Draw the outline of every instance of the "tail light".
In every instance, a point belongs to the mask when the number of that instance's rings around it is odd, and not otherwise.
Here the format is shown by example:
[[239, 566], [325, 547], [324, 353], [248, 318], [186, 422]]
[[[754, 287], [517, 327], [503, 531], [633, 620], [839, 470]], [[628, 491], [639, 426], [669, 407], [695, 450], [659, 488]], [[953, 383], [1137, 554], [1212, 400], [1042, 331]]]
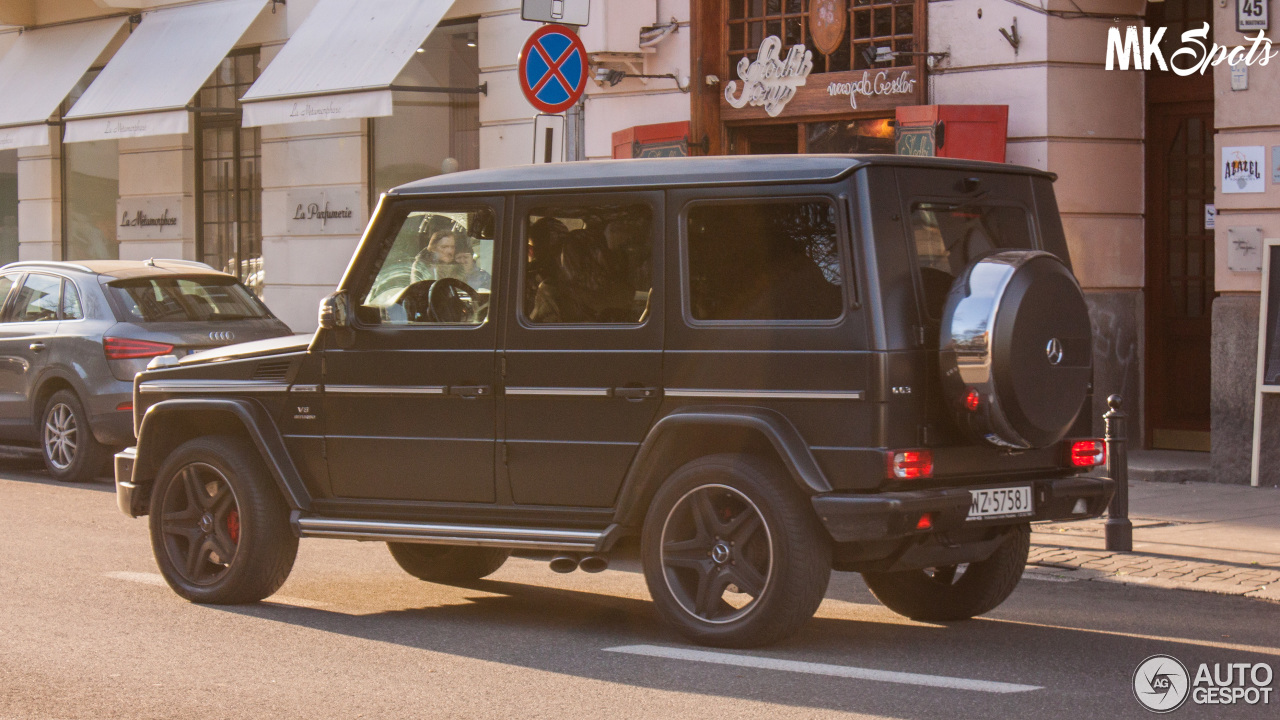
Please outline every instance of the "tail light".
[[1106, 461], [1106, 448], [1104, 442], [1099, 439], [1073, 441], [1070, 446], [1069, 457], [1070, 466], [1081, 468], [1088, 468], [1103, 465]]
[[916, 530], [928, 530], [933, 528], [933, 513], [924, 513], [919, 518], [916, 524]]
[[127, 411], [131, 412], [134, 407], [132, 400], [119, 403], [116, 408], [117, 411]]
[[899, 450], [888, 452], [888, 475], [889, 479], [906, 480], [922, 479], [931, 477], [933, 472], [933, 459], [931, 450]]
[[103, 341], [104, 351], [107, 358], [112, 360], [135, 359], [155, 357], [171, 353], [175, 349], [173, 345], [142, 340], [106, 337]]
[[981, 396], [975, 388], [969, 388], [964, 399], [964, 406], [967, 411], [971, 412], [975, 412], [979, 409], [981, 402]]

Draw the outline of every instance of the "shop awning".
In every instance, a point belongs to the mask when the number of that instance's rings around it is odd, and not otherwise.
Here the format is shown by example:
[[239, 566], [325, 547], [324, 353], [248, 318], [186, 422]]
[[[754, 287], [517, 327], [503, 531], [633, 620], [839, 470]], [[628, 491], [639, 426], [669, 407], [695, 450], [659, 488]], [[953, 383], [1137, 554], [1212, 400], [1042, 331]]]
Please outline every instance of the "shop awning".
[[24, 31], [0, 61], [0, 149], [48, 145], [49, 129], [47, 122], [74, 87], [111, 42], [125, 22], [125, 17], [113, 18]]
[[188, 104], [270, 0], [221, 0], [212, 2], [166, 8], [144, 13], [141, 22], [97, 78], [66, 116], [65, 142], [75, 142], [185, 133], [188, 129]]
[[392, 83], [452, 5], [452, 0], [381, 0], [375, 4], [365, 0], [321, 0], [242, 99], [244, 126], [255, 126], [317, 120], [375, 117], [392, 114]]

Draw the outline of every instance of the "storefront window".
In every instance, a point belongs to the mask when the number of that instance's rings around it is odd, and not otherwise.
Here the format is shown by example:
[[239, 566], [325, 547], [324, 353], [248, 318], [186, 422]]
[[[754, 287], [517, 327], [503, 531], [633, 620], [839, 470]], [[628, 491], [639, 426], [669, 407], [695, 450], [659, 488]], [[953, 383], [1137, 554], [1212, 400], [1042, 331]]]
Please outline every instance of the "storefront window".
[[259, 127], [241, 128], [241, 116], [237, 102], [257, 78], [259, 71], [259, 53], [254, 51], [233, 53], [223, 60], [200, 92], [197, 119], [197, 153], [200, 163], [197, 185], [198, 210], [197, 253], [203, 262], [234, 275], [261, 297], [265, 278], [262, 256], [261, 220], [262, 214], [261, 142]]
[[806, 124], [807, 139], [806, 151], [812, 153], [895, 153], [894, 129], [887, 118], [847, 120], [825, 122], [812, 122]]
[[[394, 115], [372, 120], [372, 189], [374, 197], [397, 185], [447, 172], [479, 168], [479, 95], [474, 93], [456, 93], [401, 91], [395, 93]], [[395, 82], [397, 87], [430, 88], [473, 88], [479, 85], [479, 73], [476, 22], [438, 25]]]
[[17, 150], [0, 151], [0, 265], [18, 260], [18, 226], [17, 222], [18, 204], [17, 181]]
[[[916, 8], [924, 3], [914, 0], [849, 0], [832, 4], [844, 8], [846, 33], [842, 43], [829, 55], [819, 52], [811, 38], [810, 17], [810, 0], [729, 0], [726, 45], [731, 70], [743, 56], [754, 60], [763, 38], [777, 35], [783, 42], [784, 48], [801, 42], [813, 51], [814, 73], [827, 73], [870, 68], [878, 48], [888, 48], [901, 54], [916, 51], [924, 23], [917, 21], [917, 13], [923, 19], [923, 11]], [[898, 55], [890, 60], [875, 63], [875, 67], [905, 67], [914, 65], [916, 55]]]
[[[62, 146], [62, 160], [64, 189], [63, 260], [119, 259], [119, 249], [116, 231], [117, 221], [116, 214], [119, 195], [119, 157], [117, 140], [67, 143]], [[64, 114], [82, 95], [99, 71], [91, 69], [72, 90], [63, 108]]]

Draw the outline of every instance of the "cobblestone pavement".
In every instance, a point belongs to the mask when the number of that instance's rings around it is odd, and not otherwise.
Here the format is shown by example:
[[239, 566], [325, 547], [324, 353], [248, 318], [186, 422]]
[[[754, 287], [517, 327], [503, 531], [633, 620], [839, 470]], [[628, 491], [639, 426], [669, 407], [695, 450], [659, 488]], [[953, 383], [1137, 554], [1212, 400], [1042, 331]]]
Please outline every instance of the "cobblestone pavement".
[[1040, 523], [1032, 526], [1032, 545], [1026, 579], [1066, 582], [1088, 580], [1246, 596], [1280, 603], [1280, 489], [1206, 483], [1131, 482], [1129, 486], [1133, 535], [1133, 552], [1116, 552], [1105, 550], [1105, 518], [1076, 522]]

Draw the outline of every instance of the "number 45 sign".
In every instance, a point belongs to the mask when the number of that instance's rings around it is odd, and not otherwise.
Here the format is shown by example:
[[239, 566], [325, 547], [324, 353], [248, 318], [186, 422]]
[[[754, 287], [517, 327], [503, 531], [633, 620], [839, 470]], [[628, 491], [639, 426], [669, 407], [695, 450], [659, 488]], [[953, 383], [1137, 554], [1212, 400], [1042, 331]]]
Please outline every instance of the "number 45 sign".
[[1268, 29], [1268, 0], [1237, 0], [1237, 31], [1242, 32], [1249, 32]]

